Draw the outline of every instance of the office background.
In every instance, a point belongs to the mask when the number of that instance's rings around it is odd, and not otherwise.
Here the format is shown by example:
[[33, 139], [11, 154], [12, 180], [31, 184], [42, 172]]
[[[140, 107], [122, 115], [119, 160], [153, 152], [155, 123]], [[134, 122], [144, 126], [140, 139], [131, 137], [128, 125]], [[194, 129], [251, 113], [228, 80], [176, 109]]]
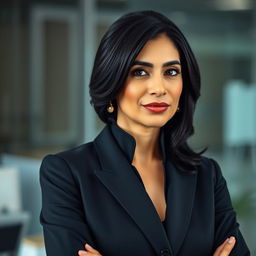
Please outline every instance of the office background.
[[162, 12], [177, 24], [184, 33], [190, 43], [199, 63], [202, 79], [202, 95], [197, 106], [195, 117], [195, 135], [191, 138], [190, 143], [194, 149], [199, 150], [206, 146], [209, 148], [206, 155], [213, 157], [218, 161], [226, 178], [242, 231], [252, 253], [256, 253], [256, 188], [255, 184], [256, 178], [256, 0], [151, 0], [1, 0], [0, 7], [0, 219], [7, 214], [26, 212], [29, 216], [24, 235], [39, 235], [43, 232], [38, 221], [41, 202], [38, 175], [40, 161], [44, 155], [66, 149], [92, 140], [103, 127], [89, 103], [88, 85], [95, 52], [101, 37], [111, 23], [125, 13], [131, 11], [150, 9]]

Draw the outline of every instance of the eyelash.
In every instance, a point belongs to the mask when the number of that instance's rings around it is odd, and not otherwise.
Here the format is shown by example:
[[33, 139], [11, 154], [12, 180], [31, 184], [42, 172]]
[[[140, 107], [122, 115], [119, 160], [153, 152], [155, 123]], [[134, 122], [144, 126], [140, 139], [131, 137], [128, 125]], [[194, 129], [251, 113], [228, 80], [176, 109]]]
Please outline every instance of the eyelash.
[[[145, 72], [147, 76], [148, 74], [149, 73], [142, 68], [138, 68], [136, 69], [135, 69], [131, 71], [131, 75], [134, 77], [142, 77], [146, 75], [141, 75], [142, 72]], [[168, 77], [169, 75], [172, 77], [179, 75], [181, 73], [179, 69], [175, 68], [169, 68], [171, 69], [167, 69], [164, 73], [164, 74], [169, 73], [169, 74], [167, 74]], [[170, 75], [170, 71], [171, 72], [173, 72], [173, 71], [177, 73], [173, 75]]]
[[174, 72], [173, 71], [177, 73], [174, 75], [170, 75], [172, 76], [176, 76], [180, 74], [180, 70], [175, 68], [170, 68], [172, 69], [168, 69], [164, 72], [166, 73], [168, 71]]
[[138, 77], [144, 76], [146, 75], [141, 75], [142, 72], [145, 72], [147, 75], [147, 71], [145, 71], [145, 70], [141, 68], [136, 68], [138, 69], [135, 69], [131, 71], [131, 75], [135, 77], [140, 76]]

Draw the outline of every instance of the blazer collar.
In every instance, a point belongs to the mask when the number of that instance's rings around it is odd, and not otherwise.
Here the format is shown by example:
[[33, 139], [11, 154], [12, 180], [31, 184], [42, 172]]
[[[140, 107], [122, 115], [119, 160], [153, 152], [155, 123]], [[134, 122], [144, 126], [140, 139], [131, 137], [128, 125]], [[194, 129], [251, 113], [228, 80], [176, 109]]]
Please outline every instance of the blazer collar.
[[160, 141], [163, 152], [165, 171], [165, 193], [167, 205], [166, 214], [166, 231], [164, 228], [153, 204], [145, 189], [143, 184], [134, 170], [131, 164], [136, 146], [134, 138], [112, 122], [112, 125], [107, 125], [94, 141], [95, 148], [102, 168], [94, 171], [95, 174], [103, 184], [117, 200], [124, 209], [131, 217], [142, 231], [154, 249], [158, 256], [161, 250], [167, 248], [171, 251], [171, 255], [177, 255], [184, 239], [188, 228], [191, 216], [195, 191], [197, 174], [187, 174], [179, 172], [166, 156], [164, 144], [163, 133], [161, 133]]
[[[122, 151], [126, 156], [129, 163], [133, 163], [132, 162], [134, 155], [136, 144], [136, 142], [133, 136], [128, 133], [118, 126], [115, 120], [111, 118], [110, 120], [111, 122], [110, 128], [113, 136], [116, 142]], [[162, 156], [163, 156], [163, 160], [165, 163], [166, 159], [166, 152], [164, 140], [164, 134], [163, 129], [161, 129], [160, 134], [159, 144]]]

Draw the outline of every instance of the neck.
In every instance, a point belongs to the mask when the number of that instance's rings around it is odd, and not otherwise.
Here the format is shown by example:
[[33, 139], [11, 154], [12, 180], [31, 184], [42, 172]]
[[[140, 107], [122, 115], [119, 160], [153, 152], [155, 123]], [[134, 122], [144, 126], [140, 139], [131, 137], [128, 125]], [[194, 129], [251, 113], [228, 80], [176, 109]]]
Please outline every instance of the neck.
[[117, 122], [118, 126], [120, 127], [134, 137], [134, 138], [136, 142], [136, 146], [133, 159], [133, 163], [141, 165], [141, 164], [145, 165], [154, 162], [152, 161], [157, 161], [161, 160], [161, 156], [159, 146], [159, 142], [160, 128], [156, 127], [145, 127], [133, 125], [134, 126], [126, 125], [122, 124], [121, 122]]

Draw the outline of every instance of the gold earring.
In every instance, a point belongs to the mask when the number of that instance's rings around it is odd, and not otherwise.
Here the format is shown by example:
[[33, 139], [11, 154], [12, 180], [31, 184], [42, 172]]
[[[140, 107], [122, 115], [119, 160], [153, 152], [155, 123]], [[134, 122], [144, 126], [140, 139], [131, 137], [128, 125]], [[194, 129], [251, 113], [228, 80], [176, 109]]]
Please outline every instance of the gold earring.
[[114, 111], [114, 105], [113, 107], [111, 100], [107, 109], [108, 113], [113, 113]]

